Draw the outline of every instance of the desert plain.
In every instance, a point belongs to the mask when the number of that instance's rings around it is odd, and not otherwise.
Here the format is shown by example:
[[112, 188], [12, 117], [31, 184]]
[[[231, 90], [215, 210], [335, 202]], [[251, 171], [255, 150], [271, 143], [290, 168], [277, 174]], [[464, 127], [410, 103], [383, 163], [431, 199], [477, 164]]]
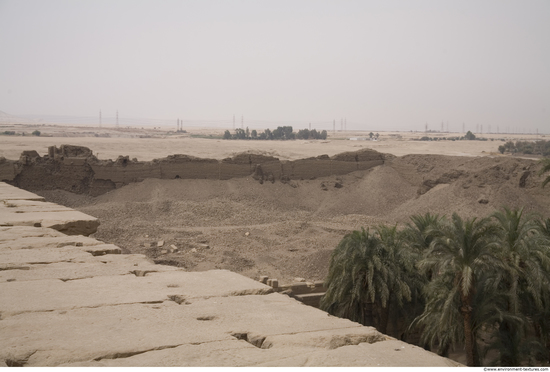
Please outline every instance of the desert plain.
[[[145, 162], [175, 154], [182, 154], [221, 160], [244, 152], [272, 156], [285, 161], [371, 149], [387, 155], [383, 165], [339, 176], [260, 183], [251, 176], [224, 180], [190, 179], [151, 179], [129, 184], [97, 197], [60, 190], [32, 189], [48, 201], [68, 206], [100, 219], [101, 225], [92, 237], [119, 246], [127, 253], [142, 253], [157, 263], [173, 265], [191, 271], [227, 269], [255, 279], [265, 275], [285, 285], [300, 280], [323, 280], [327, 275], [331, 252], [345, 234], [360, 228], [372, 228], [380, 224], [407, 224], [411, 215], [428, 212], [449, 215], [455, 212], [465, 217], [486, 216], [503, 206], [518, 207], [547, 218], [550, 205], [549, 191], [540, 187], [542, 178], [538, 174], [538, 159], [499, 154], [497, 148], [506, 141], [545, 139], [544, 135], [522, 134], [475, 134], [487, 141], [417, 141], [422, 137], [457, 137], [465, 133], [381, 132], [377, 141], [368, 140], [370, 131], [329, 131], [327, 140], [260, 141], [256, 140], [221, 140], [225, 128], [186, 128], [178, 133], [172, 128], [97, 128], [63, 125], [1, 125], [0, 132], [12, 130], [26, 135], [0, 136], [0, 157], [17, 160], [22, 151], [35, 150], [43, 157], [49, 146], [67, 144], [89, 147], [100, 160], [128, 156]], [[41, 131], [40, 137], [30, 135], [35, 130]]]

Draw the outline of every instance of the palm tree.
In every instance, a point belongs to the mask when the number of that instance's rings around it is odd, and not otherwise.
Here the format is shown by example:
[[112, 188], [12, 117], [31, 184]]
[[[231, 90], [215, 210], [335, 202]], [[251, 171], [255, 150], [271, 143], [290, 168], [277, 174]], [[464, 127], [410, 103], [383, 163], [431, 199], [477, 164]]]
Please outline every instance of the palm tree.
[[[427, 303], [443, 303], [449, 311], [442, 311], [439, 320], [449, 328], [456, 328], [461, 326], [463, 334], [459, 334], [466, 348], [468, 366], [475, 366], [480, 364], [479, 355], [477, 351], [476, 338], [479, 324], [474, 317], [476, 310], [476, 292], [485, 283], [481, 280], [483, 275], [503, 266], [502, 262], [497, 255], [497, 246], [496, 241], [497, 227], [486, 218], [479, 220], [475, 218], [463, 220], [454, 212], [451, 222], [441, 227], [441, 235], [434, 238], [424, 258], [418, 266], [424, 270], [431, 270], [434, 276], [434, 281], [441, 289], [432, 295], [428, 294]], [[427, 305], [425, 313], [434, 309]], [[453, 341], [453, 336], [446, 339]], [[438, 300], [433, 299], [437, 294]], [[460, 315], [456, 314], [457, 309]]]
[[390, 308], [395, 309], [395, 314], [399, 316], [406, 324], [405, 329], [408, 324], [409, 311], [403, 311], [406, 303], [413, 301], [418, 302], [421, 296], [421, 290], [424, 284], [423, 277], [419, 274], [415, 268], [415, 264], [418, 262], [420, 255], [407, 247], [404, 233], [397, 231], [397, 225], [392, 226], [380, 225], [377, 229], [376, 233], [379, 238], [383, 253], [383, 264], [388, 268], [392, 275], [388, 276], [389, 303], [385, 306], [379, 302], [376, 307], [380, 315], [380, 331], [386, 334], [389, 318]]
[[373, 317], [367, 303], [368, 301], [372, 302], [376, 299], [387, 301], [387, 295], [388, 291], [385, 278], [387, 274], [378, 255], [380, 248], [379, 240], [368, 230], [363, 229], [359, 231], [354, 231], [343, 238], [332, 253], [328, 277], [325, 282], [327, 290], [320, 303], [320, 308], [331, 314], [349, 319], [367, 325], [373, 325]]
[[[542, 166], [542, 167], [539, 171], [539, 176], [540, 176], [550, 171], [550, 158], [542, 158], [540, 162]], [[547, 176], [543, 182], [541, 187], [545, 187], [550, 181], [550, 176]]]
[[[379, 226], [375, 233], [371, 234], [369, 230], [355, 231], [345, 236], [332, 253], [328, 277], [326, 278], [327, 291], [321, 302], [321, 309], [325, 310], [331, 314], [357, 321], [365, 325], [375, 325], [380, 332], [386, 333], [387, 329], [391, 304], [401, 308], [405, 302], [411, 301], [412, 287], [416, 281], [413, 274], [415, 260], [405, 247], [404, 242], [396, 227]], [[373, 304], [378, 316], [376, 320], [371, 310]]]
[[428, 212], [424, 215], [414, 215], [410, 217], [412, 223], [407, 223], [404, 233], [409, 246], [418, 253], [423, 253], [428, 250], [432, 241], [440, 232], [440, 225], [445, 222], [445, 217], [437, 214], [433, 215]]
[[[550, 262], [548, 242], [543, 233], [542, 224], [537, 222], [533, 215], [523, 216], [523, 209], [517, 209], [511, 210], [505, 206], [502, 211], [497, 211], [493, 215], [497, 222], [499, 227], [501, 254], [507, 266], [506, 274], [502, 278], [502, 285], [507, 293], [507, 310], [515, 320], [525, 316], [535, 316], [544, 310], [543, 301], [543, 294], [547, 287]], [[520, 350], [525, 339], [522, 335], [527, 333], [528, 322], [526, 318], [524, 322], [504, 320], [499, 327], [500, 338], [509, 340], [503, 344], [507, 349], [501, 352], [501, 365], [519, 366], [525, 356]]]

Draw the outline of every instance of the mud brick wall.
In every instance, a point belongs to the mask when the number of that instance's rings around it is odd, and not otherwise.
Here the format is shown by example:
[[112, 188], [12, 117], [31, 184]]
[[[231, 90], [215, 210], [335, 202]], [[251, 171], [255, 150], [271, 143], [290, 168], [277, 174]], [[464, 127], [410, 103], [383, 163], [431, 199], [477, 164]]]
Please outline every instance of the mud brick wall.
[[210, 179], [225, 180], [233, 178], [252, 176], [261, 182], [266, 181], [311, 179], [335, 175], [341, 175], [360, 170], [365, 170], [383, 164], [387, 155], [368, 149], [338, 154], [332, 157], [325, 155], [292, 161], [282, 161], [274, 157], [255, 154], [243, 153], [221, 160], [197, 157], [178, 154], [151, 161], [143, 162], [121, 155], [115, 160], [98, 160], [89, 148], [64, 144], [58, 148], [54, 146], [49, 147], [47, 155], [41, 156], [35, 151], [24, 151], [18, 161], [0, 158], [0, 180], [27, 190], [60, 189], [77, 193], [84, 193], [96, 196], [130, 183], [139, 182], [148, 178], [171, 179]]

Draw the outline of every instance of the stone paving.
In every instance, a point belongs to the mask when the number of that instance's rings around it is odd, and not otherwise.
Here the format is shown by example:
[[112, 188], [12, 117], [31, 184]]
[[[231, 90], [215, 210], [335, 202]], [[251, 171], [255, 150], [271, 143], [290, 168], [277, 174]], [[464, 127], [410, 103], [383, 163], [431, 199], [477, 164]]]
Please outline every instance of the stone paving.
[[379, 333], [376, 329], [338, 318], [273, 291], [271, 287], [229, 271], [188, 272], [174, 267], [153, 264], [142, 255], [122, 255], [120, 248], [86, 237], [96, 230], [99, 223], [96, 219], [79, 212], [47, 202], [36, 195], [0, 182], [0, 366], [277, 366], [460, 366], [455, 362]]

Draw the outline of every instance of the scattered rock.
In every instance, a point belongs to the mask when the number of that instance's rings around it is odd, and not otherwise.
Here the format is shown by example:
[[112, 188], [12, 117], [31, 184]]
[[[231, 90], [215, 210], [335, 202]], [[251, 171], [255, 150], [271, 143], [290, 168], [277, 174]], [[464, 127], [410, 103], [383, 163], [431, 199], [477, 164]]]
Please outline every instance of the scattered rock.
[[334, 187], [337, 188], [341, 188], [344, 186], [339, 182], [335, 182]]
[[158, 240], [157, 247], [163, 247], [164, 245], [164, 240], [160, 240], [159, 242]]
[[163, 250], [162, 249], [161, 254], [167, 254], [168, 252], [168, 250]]
[[304, 278], [298, 277], [293, 280], [296, 282], [304, 282], [307, 280]]
[[250, 232], [247, 232], [243, 235], [248, 236], [250, 235]]
[[209, 245], [205, 244], [198, 244], [198, 247], [204, 249], [209, 249], [210, 247]]
[[488, 199], [482, 197], [478, 199], [478, 203], [483, 204], [488, 204], [489, 200], [488, 202]]
[[197, 253], [197, 249], [195, 248], [193, 248], [189, 251], [192, 253]]

